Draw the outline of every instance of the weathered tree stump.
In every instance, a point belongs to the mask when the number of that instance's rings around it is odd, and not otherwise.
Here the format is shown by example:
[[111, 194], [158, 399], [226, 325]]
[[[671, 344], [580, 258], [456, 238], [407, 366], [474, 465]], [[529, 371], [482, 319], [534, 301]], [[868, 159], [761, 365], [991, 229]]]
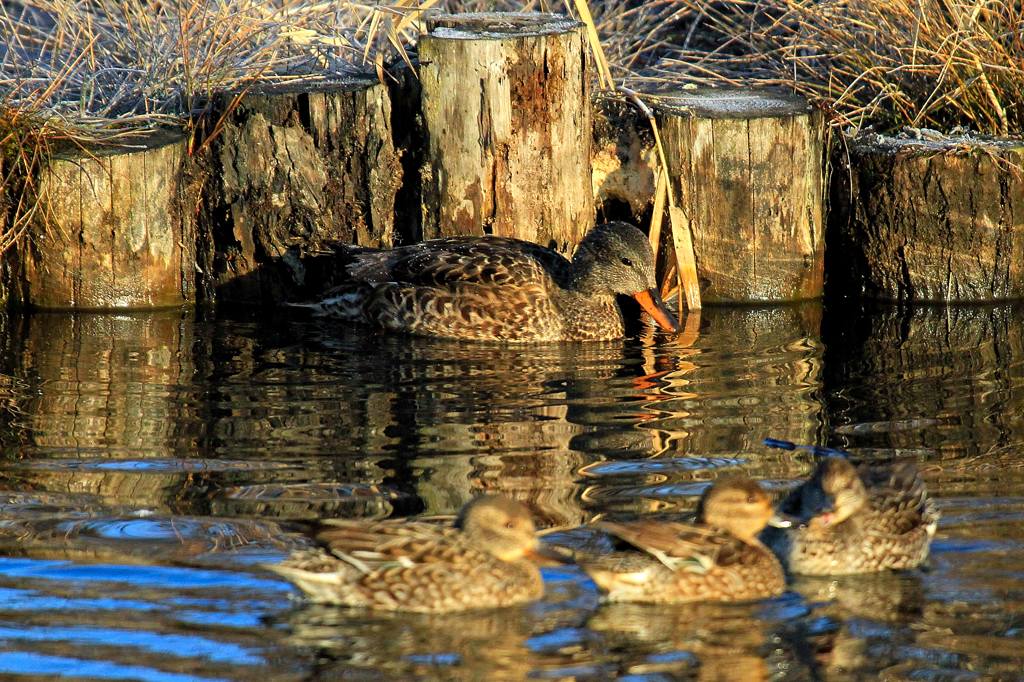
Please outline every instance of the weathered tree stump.
[[656, 190], [656, 173], [659, 163], [652, 130], [646, 117], [632, 104], [622, 97], [595, 96], [593, 116], [592, 169], [593, 190], [598, 214], [604, 214], [605, 219], [627, 219], [641, 225], [649, 216]]
[[560, 15], [532, 13], [483, 13], [431, 16], [427, 22], [429, 31], [419, 42], [422, 113], [428, 139], [423, 176], [423, 237], [488, 233], [523, 238], [568, 251], [579, 241], [594, 219], [591, 167], [591, 123], [589, 81], [586, 73], [588, 49], [580, 23]]
[[[881, 299], [908, 301], [986, 301], [1024, 298], [1024, 178], [1020, 170], [1024, 163], [1024, 140], [982, 140], [975, 138], [947, 138], [931, 141], [870, 135], [849, 142], [849, 173], [837, 172], [833, 179], [834, 207], [830, 237], [829, 271], [846, 290]], [[836, 162], [844, 163], [844, 154]]]
[[656, 112], [662, 132], [673, 186], [692, 232], [703, 301], [707, 302], [780, 301], [816, 298], [822, 295], [824, 246], [823, 145], [824, 130], [820, 116], [801, 97], [765, 91], [732, 89], [700, 89], [656, 98]]
[[39, 216], [29, 246], [21, 251], [23, 275], [14, 296], [33, 307], [67, 309], [122, 309], [178, 306], [194, 301], [194, 267], [190, 246], [195, 242], [194, 221], [181, 204], [181, 176], [187, 153], [187, 141], [180, 132], [162, 132], [133, 143], [131, 148], [109, 147], [68, 151], [54, 155], [39, 174]]
[[308, 282], [302, 256], [334, 242], [389, 247], [395, 242], [395, 198], [402, 180], [401, 163], [393, 142], [390, 98], [386, 87], [375, 80], [352, 80], [311, 88], [281, 87], [246, 93], [238, 98], [224, 94], [213, 104], [219, 132], [210, 142], [201, 229], [212, 237], [199, 252], [203, 298], [220, 302], [276, 302], [293, 298], [307, 288], [317, 288], [318, 282]]

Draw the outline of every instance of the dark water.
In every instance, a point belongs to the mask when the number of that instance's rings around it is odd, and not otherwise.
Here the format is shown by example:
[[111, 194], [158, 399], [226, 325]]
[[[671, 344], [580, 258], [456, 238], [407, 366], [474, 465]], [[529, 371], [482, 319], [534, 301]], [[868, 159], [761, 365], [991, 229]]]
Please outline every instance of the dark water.
[[[201, 321], [180, 313], [137, 315], [40, 315], [7, 319], [0, 376], [0, 673], [138, 680], [364, 678], [561, 679], [630, 676], [634, 679], [1021, 679], [1024, 662], [1024, 352], [1023, 311], [1009, 307], [861, 311], [813, 306], [710, 310], [679, 339], [643, 338], [620, 343], [515, 349], [380, 336], [296, 318], [267, 322]], [[915, 459], [944, 513], [929, 570], [840, 580], [800, 580], [781, 598], [752, 605], [679, 607], [601, 606], [590, 582], [571, 569], [547, 571], [548, 597], [532, 607], [439, 617], [379, 616], [303, 604], [288, 585], [258, 568], [300, 544], [301, 521], [319, 516], [382, 516], [449, 513], [478, 491], [502, 491], [530, 502], [545, 525], [574, 525], [594, 517], [682, 513], [720, 472], [743, 470], [781, 491], [813, 465], [806, 455], [764, 449], [764, 436], [847, 447], [864, 459]]]

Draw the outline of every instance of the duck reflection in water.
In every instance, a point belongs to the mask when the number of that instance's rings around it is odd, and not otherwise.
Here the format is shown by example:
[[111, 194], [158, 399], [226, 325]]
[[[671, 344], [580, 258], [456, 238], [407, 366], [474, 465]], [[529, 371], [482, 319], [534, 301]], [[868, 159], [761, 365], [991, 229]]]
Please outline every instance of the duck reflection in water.
[[604, 605], [586, 624], [599, 637], [593, 646], [600, 647], [616, 660], [619, 673], [625, 675], [666, 675], [678, 678], [718, 681], [748, 680], [755, 681], [776, 678], [783, 669], [794, 673], [793, 660], [797, 658], [777, 643], [784, 625], [764, 616], [762, 607], [756, 604], [722, 604], [705, 602], [700, 603], [667, 605], [663, 604], [613, 603]]

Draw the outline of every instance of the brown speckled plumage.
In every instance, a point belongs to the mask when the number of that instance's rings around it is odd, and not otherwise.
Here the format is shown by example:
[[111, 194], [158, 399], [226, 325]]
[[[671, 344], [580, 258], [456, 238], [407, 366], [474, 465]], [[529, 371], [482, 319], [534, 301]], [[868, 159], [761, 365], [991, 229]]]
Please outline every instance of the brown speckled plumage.
[[265, 566], [295, 583], [312, 601], [373, 609], [433, 613], [506, 606], [536, 600], [542, 596], [543, 586], [538, 567], [528, 558], [538, 547], [533, 521], [525, 507], [504, 497], [481, 497], [465, 506], [454, 528], [426, 522], [341, 520], [328, 522], [315, 536], [320, 547], [295, 553], [282, 563]]
[[696, 525], [672, 522], [639, 521], [628, 523], [602, 523], [599, 527], [630, 546], [628, 550], [580, 560], [584, 568], [610, 601], [662, 603], [680, 603], [700, 601], [743, 601], [765, 598], [781, 594], [785, 586], [783, 570], [775, 556], [757, 540], [756, 536], [772, 518], [771, 501], [755, 481], [739, 477], [729, 477], [717, 481], [702, 497]]
[[912, 568], [921, 564], [927, 557], [939, 516], [915, 468], [910, 464], [901, 464], [894, 467], [864, 466], [859, 470], [842, 457], [827, 457], [820, 462], [811, 478], [787, 496], [780, 506], [782, 512], [800, 517], [806, 523], [784, 531], [771, 529], [765, 533], [765, 541], [778, 553], [790, 572], [807, 575], [839, 575]]
[[[385, 251], [354, 249], [346, 272], [350, 281], [332, 290], [320, 302], [308, 305], [321, 313], [367, 322], [384, 330], [450, 338], [514, 342], [615, 339], [624, 335], [623, 317], [615, 300], [616, 293], [638, 297], [656, 290], [653, 254], [644, 233], [628, 223], [609, 223], [595, 227], [582, 241], [571, 262], [554, 251], [523, 240], [497, 237], [458, 237], [438, 239]], [[641, 302], [662, 326], [675, 328], [675, 322], [654, 292], [653, 303]]]

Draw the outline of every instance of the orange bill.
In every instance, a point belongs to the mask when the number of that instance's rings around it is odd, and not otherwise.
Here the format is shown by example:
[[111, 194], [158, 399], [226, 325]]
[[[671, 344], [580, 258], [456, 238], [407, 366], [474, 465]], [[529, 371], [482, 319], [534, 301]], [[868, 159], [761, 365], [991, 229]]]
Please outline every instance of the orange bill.
[[633, 297], [663, 330], [674, 332], [679, 331], [679, 326], [673, 315], [665, 306], [659, 294], [655, 288], [634, 293]]

